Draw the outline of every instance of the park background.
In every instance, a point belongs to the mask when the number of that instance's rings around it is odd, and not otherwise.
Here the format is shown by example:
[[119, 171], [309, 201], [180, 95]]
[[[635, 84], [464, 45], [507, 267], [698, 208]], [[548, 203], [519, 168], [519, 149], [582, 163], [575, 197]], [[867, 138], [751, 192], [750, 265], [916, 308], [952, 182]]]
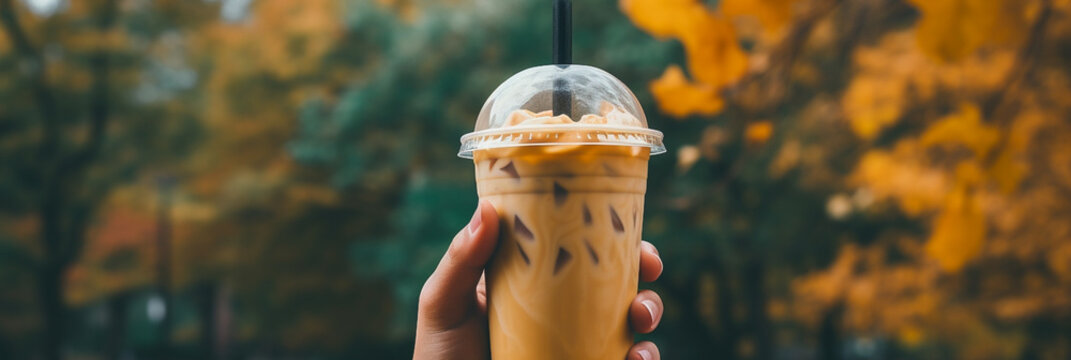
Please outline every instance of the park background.
[[[454, 154], [487, 96], [507, 76], [550, 60], [550, 1], [538, 0], [0, 0], [0, 359], [403, 359], [411, 356], [417, 293], [455, 232], [465, 225], [476, 203], [472, 164]], [[665, 132], [669, 154], [652, 158], [643, 237], [660, 248], [667, 270], [653, 285], [667, 303], [661, 327], [652, 335], [666, 359], [1071, 359], [1071, 0], [579, 0], [575, 2], [575, 61], [607, 69], [634, 89], [652, 126]]]

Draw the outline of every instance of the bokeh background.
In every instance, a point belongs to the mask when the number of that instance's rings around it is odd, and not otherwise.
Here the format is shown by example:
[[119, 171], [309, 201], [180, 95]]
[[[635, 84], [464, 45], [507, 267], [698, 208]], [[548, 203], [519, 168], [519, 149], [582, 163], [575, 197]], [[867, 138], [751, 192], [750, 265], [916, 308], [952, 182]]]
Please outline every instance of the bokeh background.
[[[550, 5], [540, 0], [0, 0], [0, 359], [403, 359], [411, 356], [418, 289], [476, 204], [472, 165], [454, 154], [487, 96], [507, 76], [550, 59]], [[577, 0], [575, 7], [575, 60], [607, 69], [635, 90], [653, 127], [664, 131], [670, 152], [652, 159], [643, 236], [659, 247], [666, 264], [665, 276], [651, 285], [667, 303], [661, 327], [651, 336], [667, 359], [1071, 359], [1071, 1], [1058, 0]]]

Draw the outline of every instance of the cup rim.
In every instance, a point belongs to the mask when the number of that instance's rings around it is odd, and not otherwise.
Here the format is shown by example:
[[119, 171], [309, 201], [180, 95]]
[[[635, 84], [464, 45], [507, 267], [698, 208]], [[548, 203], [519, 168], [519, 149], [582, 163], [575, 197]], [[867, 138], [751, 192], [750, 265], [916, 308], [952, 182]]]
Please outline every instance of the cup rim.
[[[460, 140], [462, 146], [457, 156], [464, 158], [472, 158], [472, 151], [498, 148], [528, 146], [585, 145], [614, 146], [636, 146], [647, 147], [651, 149], [650, 155], [658, 155], [666, 152], [666, 148], [662, 142], [664, 136], [662, 132], [654, 129], [628, 126], [593, 124], [577, 124], [526, 125], [501, 128], [487, 129], [473, 132], [463, 135]], [[574, 139], [561, 139], [561, 134], [577, 134], [581, 132], [586, 132], [587, 136], [578, 136]]]

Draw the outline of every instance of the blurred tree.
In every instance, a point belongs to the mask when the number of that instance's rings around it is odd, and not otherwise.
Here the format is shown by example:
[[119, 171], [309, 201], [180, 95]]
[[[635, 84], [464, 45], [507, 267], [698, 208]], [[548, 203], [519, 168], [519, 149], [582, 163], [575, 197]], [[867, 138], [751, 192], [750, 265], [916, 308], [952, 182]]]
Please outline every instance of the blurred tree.
[[[904, 233], [894, 227], [882, 232], [877, 242], [865, 248], [843, 250], [831, 273], [840, 274], [834, 282], [825, 273], [802, 279], [798, 285], [803, 299], [820, 299], [820, 303], [841, 302], [847, 305], [846, 327], [875, 329], [892, 335], [909, 350], [946, 346], [961, 357], [1062, 358], [1071, 353], [1068, 306], [1071, 294], [1064, 271], [1071, 225], [1065, 215], [1068, 189], [1058, 160], [1067, 156], [1062, 144], [1070, 140], [1066, 125], [1068, 77], [1066, 53], [1053, 52], [1049, 44], [1065, 42], [1070, 33], [1055, 20], [1058, 13], [1067, 13], [1067, 5], [1048, 1], [1004, 2], [956, 5], [949, 1], [918, 4], [921, 14], [917, 40], [904, 33], [887, 34], [876, 47], [859, 50], [856, 65], [860, 71], [843, 99], [862, 114], [871, 113], [875, 103], [895, 103], [897, 114], [919, 113], [924, 121], [909, 122], [899, 115], [887, 115], [878, 127], [867, 125], [869, 118], [848, 116], [859, 136], [889, 145], [864, 152], [849, 184], [872, 192], [878, 201], [889, 199], [893, 204], [874, 208], [875, 213], [901, 212], [929, 231]], [[933, 17], [947, 18], [948, 6], [967, 6], [954, 14], [951, 29], [935, 29]], [[879, 80], [891, 92], [867, 95], [865, 82]], [[1005, 29], [998, 35], [978, 37], [982, 30]], [[904, 64], [904, 70], [888, 71], [888, 61]]]
[[[674, 301], [699, 297], [685, 306], [720, 309], [706, 320], [722, 333], [701, 336], [726, 341], [717, 353], [772, 358], [768, 316], [793, 315], [818, 331], [823, 358], [842, 355], [840, 327], [879, 338], [891, 335], [901, 349], [919, 349], [920, 345], [945, 346], [960, 357], [1061, 357], [1069, 345], [1065, 335], [1024, 338], [1012, 335], [1022, 330], [1000, 330], [1011, 312], [1032, 331], [1066, 333], [1066, 306], [1071, 289], [1059, 275], [1063, 266], [1037, 266], [1064, 262], [1067, 224], [1059, 214], [1064, 201], [1040, 202], [1034, 193], [1063, 192], [1042, 174], [1050, 158], [1063, 156], [1058, 143], [1067, 142], [1060, 118], [1067, 117], [1066, 84], [1066, 55], [1050, 50], [1067, 36], [1066, 25], [1050, 31], [1054, 11], [1067, 12], [1066, 2], [1034, 1], [793, 1], [721, 2], [713, 9], [698, 1], [623, 0], [620, 5], [636, 25], [654, 36], [679, 39], [685, 48], [691, 81], [676, 64], [650, 85], [662, 111], [676, 117], [719, 114], [696, 144], [677, 152], [681, 170], [693, 172], [702, 164], [718, 177], [702, 179], [679, 197], [683, 215], [711, 214], [699, 221], [683, 223], [689, 229], [724, 228], [716, 237], [719, 251], [686, 249], [703, 267], [680, 270], [691, 277], [666, 279]], [[772, 262], [804, 272], [830, 260], [827, 255], [838, 243], [842, 250], [829, 270], [795, 280], [768, 273]], [[991, 284], [993, 274], [1021, 268], [1022, 274], [1037, 279], [1029, 285]], [[743, 339], [736, 339], [735, 300], [728, 292], [737, 290], [745, 306]], [[649, 234], [657, 234], [661, 219], [656, 215], [648, 219]], [[786, 313], [777, 298], [795, 299], [795, 309]], [[710, 297], [702, 297], [704, 274], [712, 284]], [[739, 273], [739, 280], [718, 275], [725, 271]], [[1014, 258], [1025, 247], [1039, 252]], [[693, 195], [706, 192], [714, 202]], [[1019, 225], [1029, 218], [1033, 227]]]
[[[8, 115], [24, 122], [22, 130], [39, 129], [27, 120], [37, 118], [40, 125], [40, 139], [8, 154], [13, 158], [24, 158], [10, 173], [33, 178], [21, 186], [9, 188], [24, 194], [26, 203], [21, 206], [35, 212], [40, 227], [38, 231], [40, 258], [33, 264], [37, 274], [37, 287], [45, 333], [44, 354], [46, 359], [59, 359], [64, 334], [65, 308], [63, 296], [63, 277], [70, 264], [76, 260], [82, 248], [91, 210], [96, 204], [95, 194], [72, 194], [76, 189], [73, 185], [85, 181], [87, 168], [94, 163], [104, 142], [111, 109], [108, 91], [110, 86], [110, 59], [107, 49], [97, 44], [90, 45], [83, 61], [89, 68], [83, 79], [90, 89], [82, 89], [90, 98], [88, 110], [77, 115], [57, 113], [57, 97], [49, 81], [49, 72], [54, 66], [47, 61], [44, 47], [32, 43], [11, 1], [0, 2], [0, 18], [17, 55], [12, 59], [25, 67], [24, 75], [12, 80], [22, 80], [31, 90], [25, 100], [36, 105], [36, 117]], [[94, 24], [86, 30], [102, 37], [114, 27], [116, 15], [116, 3], [96, 4], [91, 14]], [[85, 124], [74, 123], [83, 129], [82, 140], [68, 140], [71, 131], [68, 117], [74, 117], [77, 121], [85, 119]]]
[[[145, 53], [165, 29], [121, 16], [126, 12], [137, 12], [137, 6], [110, 1], [88, 1], [66, 4], [64, 9], [42, 9], [37, 14], [6, 0], [0, 2], [0, 21], [6, 34], [0, 64], [4, 71], [0, 97], [6, 99], [0, 115], [4, 125], [0, 136], [3, 146], [0, 163], [3, 168], [0, 190], [0, 216], [24, 230], [4, 234], [5, 254], [16, 254], [22, 271], [33, 272], [37, 290], [34, 300], [21, 299], [18, 308], [37, 308], [40, 312], [43, 358], [58, 359], [65, 348], [66, 328], [72, 323], [65, 297], [65, 279], [86, 248], [88, 230], [96, 219], [96, 211], [116, 186], [131, 180], [156, 161], [168, 159], [181, 149], [190, 128], [182, 110], [175, 111], [174, 103], [134, 96], [125, 88], [138, 90], [139, 86], [163, 86], [157, 92], [182, 90], [189, 85], [154, 82], [162, 59]], [[156, 118], [179, 120], [157, 124]]]

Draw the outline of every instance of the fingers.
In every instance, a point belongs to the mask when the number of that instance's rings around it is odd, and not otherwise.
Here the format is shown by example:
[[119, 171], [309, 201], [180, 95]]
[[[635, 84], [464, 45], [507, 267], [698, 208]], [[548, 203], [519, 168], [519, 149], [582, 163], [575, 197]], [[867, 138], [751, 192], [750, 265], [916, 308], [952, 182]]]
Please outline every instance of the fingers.
[[646, 241], [641, 241], [640, 264], [640, 281], [649, 282], [656, 280], [661, 274], [663, 270], [663, 264], [657, 249], [650, 243]]
[[429, 278], [421, 291], [417, 322], [424, 322], [423, 326], [433, 326], [439, 328], [450, 328], [462, 321], [474, 311], [478, 309], [475, 291], [483, 273], [483, 269], [492, 255], [497, 244], [498, 230], [498, 218], [495, 210], [489, 202], [482, 201], [467, 226], [454, 237], [447, 251], [434, 272]]
[[[631, 327], [638, 333], [649, 333], [656, 329], [664, 312], [664, 305], [659, 295], [651, 290], [640, 291], [630, 306], [629, 315]], [[650, 282], [656, 280], [661, 274], [663, 270], [663, 264], [658, 251], [654, 245], [646, 241], [641, 241], [640, 270], [640, 281]], [[630, 349], [627, 359], [632, 360], [660, 360], [660, 354], [656, 345], [648, 340], [636, 344]]]
[[630, 306], [629, 313], [630, 324], [635, 331], [639, 333], [650, 333], [657, 327], [663, 314], [664, 306], [660, 297], [654, 292], [650, 290], [643, 290], [638, 293]]
[[487, 301], [486, 282], [486, 271], [481, 276], [476, 288], [476, 298], [478, 307], [481, 312], [486, 312]]
[[653, 342], [645, 341], [636, 344], [630, 349], [626, 360], [660, 360], [660, 354], [657, 347]]

